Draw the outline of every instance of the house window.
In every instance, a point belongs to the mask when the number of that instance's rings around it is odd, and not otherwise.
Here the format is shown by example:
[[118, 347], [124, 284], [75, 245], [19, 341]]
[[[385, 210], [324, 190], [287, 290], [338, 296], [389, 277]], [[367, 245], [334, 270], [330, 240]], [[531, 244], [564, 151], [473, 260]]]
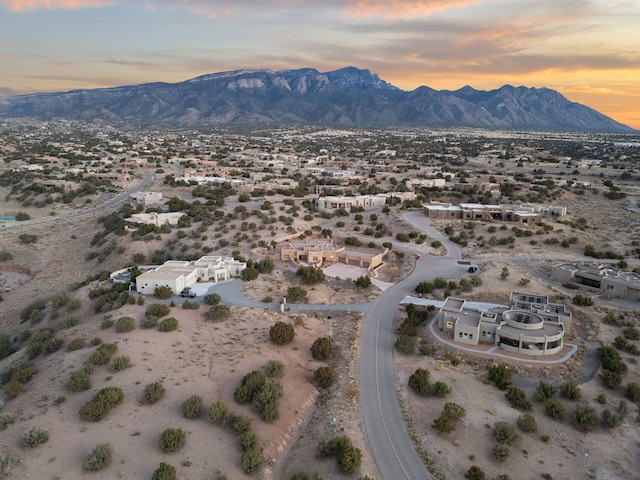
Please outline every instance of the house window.
[[472, 340], [473, 338], [473, 334], [469, 334], [469, 339]]
[[459, 332], [458, 336], [460, 337], [458, 338], [463, 338], [463, 336], [462, 332]]

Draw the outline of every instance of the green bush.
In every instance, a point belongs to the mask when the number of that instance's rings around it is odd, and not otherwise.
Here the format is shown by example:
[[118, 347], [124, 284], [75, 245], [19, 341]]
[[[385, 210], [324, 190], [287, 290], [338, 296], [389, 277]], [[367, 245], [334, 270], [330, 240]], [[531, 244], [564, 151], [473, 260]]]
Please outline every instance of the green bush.
[[495, 423], [492, 429], [492, 433], [496, 441], [501, 444], [512, 445], [516, 444], [520, 439], [520, 435], [517, 430], [515, 426], [508, 422], [504, 421], [500, 421]]
[[278, 321], [271, 327], [269, 333], [271, 338], [273, 342], [279, 345], [289, 344], [293, 340], [295, 335], [294, 326], [291, 324], [280, 321]]
[[446, 403], [440, 416], [433, 421], [432, 427], [440, 432], [448, 434], [456, 430], [460, 422], [466, 415], [465, 409], [461, 406], [451, 402]]
[[125, 333], [131, 331], [135, 328], [135, 320], [130, 317], [120, 317], [115, 323], [116, 332], [121, 333]]
[[499, 462], [501, 463], [507, 460], [511, 452], [511, 451], [508, 445], [499, 443], [500, 444], [496, 444], [492, 450], [493, 457]]
[[63, 326], [66, 328], [71, 328], [78, 325], [80, 322], [80, 318], [75, 316], [70, 316], [63, 321]]
[[4, 392], [6, 399], [13, 399], [17, 397], [22, 394], [26, 390], [26, 386], [21, 382], [16, 381], [12, 381], [5, 385]]
[[98, 471], [108, 466], [112, 460], [113, 450], [112, 446], [108, 443], [103, 444], [99, 444], [85, 456], [82, 466], [85, 471]]
[[532, 406], [531, 402], [527, 399], [526, 394], [523, 390], [515, 387], [510, 387], [505, 394], [507, 399], [510, 403], [512, 407], [518, 409], [527, 411], [531, 410]]
[[493, 382], [498, 388], [502, 390], [506, 390], [511, 384], [511, 374], [507, 366], [502, 364], [493, 364], [489, 369], [488, 376], [489, 380]]
[[556, 388], [552, 384], [542, 381], [540, 381], [538, 386], [536, 390], [536, 399], [541, 402], [544, 402], [549, 399], [552, 398], [556, 391]]
[[265, 375], [262, 371], [254, 370], [245, 375], [242, 379], [240, 385], [234, 392], [234, 399], [239, 403], [244, 403], [251, 402], [264, 385], [266, 381]]
[[312, 354], [312, 357], [317, 360], [327, 360], [332, 356], [333, 352], [333, 347], [331, 339], [327, 337], [322, 337], [316, 339], [312, 344], [310, 349]]
[[64, 340], [60, 338], [55, 338], [55, 337], [45, 341], [43, 345], [43, 349], [47, 354], [53, 353], [61, 349], [64, 345]]
[[11, 375], [11, 380], [14, 381], [20, 382], [25, 384], [31, 380], [37, 373], [36, 366], [29, 362], [22, 365]]
[[208, 294], [204, 296], [204, 300], [207, 305], [215, 305], [219, 304], [221, 300], [221, 296], [218, 294], [214, 293], [212, 294]]
[[281, 377], [284, 375], [285, 365], [281, 361], [275, 360], [269, 360], [264, 367], [265, 375], [268, 377]]
[[583, 432], [587, 432], [593, 428], [597, 423], [597, 418], [593, 412], [591, 408], [585, 405], [579, 405], [574, 413], [572, 421], [573, 426], [579, 430]]
[[206, 320], [215, 322], [224, 320], [228, 318], [231, 314], [231, 308], [227, 305], [222, 304], [218, 304], [210, 307], [208, 311], [203, 314]]
[[315, 370], [313, 375], [314, 383], [321, 389], [327, 389], [333, 384], [334, 380], [334, 371], [332, 367], [324, 366]]
[[560, 392], [563, 397], [569, 400], [574, 401], [579, 400], [582, 396], [580, 388], [573, 382], [569, 381], [562, 385]]
[[301, 303], [307, 300], [307, 292], [304, 288], [297, 286], [288, 287], [286, 294], [286, 298], [287, 302], [292, 303]]
[[177, 480], [177, 473], [175, 467], [166, 463], [162, 462], [159, 466], [154, 472], [151, 480]]
[[177, 319], [173, 317], [168, 317], [170, 318], [166, 318], [161, 321], [159, 327], [159, 331], [163, 332], [167, 332], [174, 331], [178, 328], [179, 324]]
[[80, 338], [74, 338], [67, 346], [67, 350], [71, 351], [78, 350], [84, 348], [85, 344], [85, 343], [84, 339]]
[[450, 386], [445, 383], [441, 381], [437, 381], [431, 386], [430, 393], [436, 397], [443, 398], [447, 396], [452, 390]]
[[154, 292], [154, 296], [159, 299], [169, 299], [173, 297], [173, 292], [171, 288], [167, 286], [160, 286], [155, 288]]
[[122, 389], [115, 387], [107, 387], [98, 391], [91, 400], [80, 409], [80, 417], [85, 420], [97, 422], [101, 420], [110, 412], [113, 407], [122, 403], [124, 396]]
[[304, 284], [311, 285], [323, 282], [325, 279], [325, 275], [322, 269], [312, 266], [302, 266], [297, 269], [296, 275], [299, 276]]
[[264, 464], [264, 459], [261, 453], [258, 448], [254, 448], [246, 451], [243, 453], [241, 462], [243, 471], [245, 474], [250, 475], [260, 470]]
[[564, 407], [560, 401], [556, 399], [549, 399], [545, 404], [545, 412], [552, 418], [557, 419], [561, 417], [564, 411]]
[[251, 419], [248, 417], [240, 415], [234, 415], [231, 419], [231, 424], [230, 422], [231, 427], [236, 434], [240, 435], [245, 433], [249, 431], [251, 427]]
[[169, 314], [171, 310], [169, 306], [165, 304], [157, 303], [153, 303], [148, 305], [145, 311], [145, 316], [151, 316], [161, 318]]
[[344, 474], [348, 475], [355, 472], [360, 468], [362, 460], [362, 453], [360, 449], [356, 447], [351, 444], [344, 447], [338, 454], [338, 465], [340, 469]]
[[105, 330], [110, 328], [113, 326], [114, 322], [111, 318], [104, 318], [101, 322], [101, 329]]
[[44, 443], [48, 442], [49, 438], [49, 434], [47, 431], [40, 429], [36, 427], [32, 427], [31, 429], [23, 434], [20, 439], [20, 446], [27, 448], [33, 448]]
[[430, 391], [431, 386], [430, 383], [430, 374], [429, 370], [421, 368], [417, 368], [414, 372], [409, 378], [408, 382], [408, 386], [415, 392], [421, 395], [427, 395]]
[[118, 347], [116, 343], [110, 343], [106, 344], [100, 344], [97, 350], [91, 355], [89, 359], [89, 363], [95, 365], [103, 365], [108, 363], [111, 359], [112, 355], [116, 352]]
[[198, 395], [194, 394], [182, 403], [182, 413], [185, 418], [192, 419], [199, 418], [202, 414], [202, 398]]
[[533, 433], [537, 431], [537, 423], [534, 416], [528, 413], [519, 416], [517, 420], [517, 426], [524, 432], [529, 433]]
[[404, 334], [399, 334], [396, 338], [394, 346], [399, 352], [407, 354], [413, 353], [415, 349], [416, 344], [416, 340], [415, 336], [408, 335]]
[[225, 402], [219, 401], [211, 404], [211, 405], [207, 413], [207, 419], [211, 422], [220, 422], [228, 412], [228, 407]]
[[640, 384], [632, 382], [627, 384], [625, 391], [625, 395], [627, 399], [635, 403], [640, 403]]
[[153, 382], [145, 386], [143, 393], [142, 403], [148, 405], [153, 404], [160, 400], [164, 396], [165, 392], [165, 388], [161, 383], [157, 382]]
[[3, 413], [5, 414], [0, 414], [0, 431], [7, 430], [8, 426], [14, 423], [15, 423], [16, 417], [16, 416], [10, 413]]
[[158, 322], [158, 317], [154, 316], [145, 316], [140, 320], [139, 324], [140, 328], [144, 329], [148, 329], [152, 328], [156, 326]]
[[260, 389], [253, 398], [253, 405], [254, 409], [261, 417], [264, 421], [269, 422], [275, 421], [279, 418], [279, 414], [277, 402], [283, 393], [282, 387], [279, 383], [273, 382], [266, 382]]
[[485, 474], [481, 469], [479, 466], [473, 465], [475, 466], [471, 466], [465, 474], [465, 478], [469, 480], [484, 480], [485, 478]]
[[110, 365], [111, 370], [116, 371], [121, 371], [125, 369], [129, 368], [133, 366], [131, 362], [130, 357], [126, 355], [122, 355], [113, 359]]
[[91, 388], [91, 382], [89, 374], [84, 371], [78, 371], [72, 373], [69, 379], [66, 384], [66, 389], [71, 392], [77, 392], [87, 390]]
[[251, 432], [245, 432], [238, 437], [242, 450], [245, 452], [249, 450], [255, 449], [259, 447], [259, 438], [255, 433]]
[[161, 434], [158, 443], [160, 450], [165, 453], [170, 453], [178, 451], [183, 447], [186, 441], [186, 435], [185, 431], [179, 428], [166, 428]]

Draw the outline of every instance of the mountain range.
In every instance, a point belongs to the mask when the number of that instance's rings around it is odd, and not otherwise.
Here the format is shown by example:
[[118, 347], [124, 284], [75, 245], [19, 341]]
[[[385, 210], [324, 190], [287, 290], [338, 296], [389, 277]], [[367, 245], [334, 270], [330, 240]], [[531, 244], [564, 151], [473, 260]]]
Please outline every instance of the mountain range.
[[504, 86], [495, 90], [483, 91], [467, 86], [455, 91], [437, 91], [424, 85], [412, 91], [403, 91], [367, 70], [348, 67], [324, 73], [312, 68], [277, 71], [262, 69], [250, 69], [208, 74], [178, 83], [151, 83], [110, 88], [76, 90], [56, 93], [41, 93], [0, 98], [0, 118], [15, 117], [31, 117], [44, 120], [63, 118], [116, 125], [197, 127], [202, 126], [305, 124], [363, 127], [466, 127], [501, 129], [632, 133], [634, 130], [584, 105], [567, 100], [563, 95], [551, 89]]

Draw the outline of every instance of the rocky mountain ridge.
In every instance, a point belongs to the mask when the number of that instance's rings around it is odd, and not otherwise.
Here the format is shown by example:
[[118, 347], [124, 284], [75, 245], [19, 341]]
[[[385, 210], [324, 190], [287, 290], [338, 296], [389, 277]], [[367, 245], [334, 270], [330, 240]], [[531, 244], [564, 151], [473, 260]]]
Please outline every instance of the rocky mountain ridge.
[[187, 127], [214, 125], [308, 124], [362, 127], [471, 127], [477, 128], [630, 133], [634, 130], [586, 106], [568, 100], [558, 92], [545, 88], [531, 88], [506, 85], [496, 90], [482, 91], [467, 86], [455, 91], [439, 91], [423, 86], [409, 92], [401, 90], [366, 70], [348, 67], [324, 73], [312, 68], [277, 71], [262, 69], [249, 69], [208, 74], [178, 83], [150, 83], [130, 86], [6, 97], [0, 99], [0, 118], [15, 117], [31, 117], [42, 119], [64, 118], [118, 125], [129, 124], [141, 126], [160, 125]]

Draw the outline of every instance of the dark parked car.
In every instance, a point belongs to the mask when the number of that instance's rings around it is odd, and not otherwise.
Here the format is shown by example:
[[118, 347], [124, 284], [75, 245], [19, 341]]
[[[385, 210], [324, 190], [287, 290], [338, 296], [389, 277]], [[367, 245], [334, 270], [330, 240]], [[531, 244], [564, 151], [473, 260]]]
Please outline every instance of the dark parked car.
[[196, 292], [189, 290], [183, 290], [181, 293], [181, 297], [184, 297], [193, 298], [197, 296]]

